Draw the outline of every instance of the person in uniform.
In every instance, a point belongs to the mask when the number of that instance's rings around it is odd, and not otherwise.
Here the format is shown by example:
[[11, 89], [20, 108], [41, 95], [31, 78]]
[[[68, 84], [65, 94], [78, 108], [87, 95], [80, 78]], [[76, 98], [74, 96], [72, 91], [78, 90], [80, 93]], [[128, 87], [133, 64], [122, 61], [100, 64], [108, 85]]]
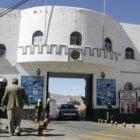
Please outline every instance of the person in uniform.
[[107, 119], [108, 122], [112, 120], [113, 118], [113, 109], [111, 103], [109, 103], [106, 108], [107, 114], [106, 118], [107, 116], [106, 120]]
[[39, 99], [35, 107], [36, 112], [35, 113], [35, 122], [38, 121], [36, 122], [40, 122], [41, 114], [43, 110], [44, 112], [44, 110], [41, 99]]
[[50, 112], [50, 101], [51, 101], [50, 97], [49, 97], [46, 102], [45, 107], [45, 113], [46, 113], [45, 117], [48, 118], [49, 118]]

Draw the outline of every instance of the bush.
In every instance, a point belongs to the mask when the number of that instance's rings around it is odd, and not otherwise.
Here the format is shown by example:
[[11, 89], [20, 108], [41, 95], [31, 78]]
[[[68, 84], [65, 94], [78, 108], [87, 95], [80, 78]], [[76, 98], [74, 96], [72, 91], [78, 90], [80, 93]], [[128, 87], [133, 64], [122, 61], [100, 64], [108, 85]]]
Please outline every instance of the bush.
[[85, 110], [80, 110], [79, 112], [81, 117], [85, 117], [86, 110], [84, 109]]

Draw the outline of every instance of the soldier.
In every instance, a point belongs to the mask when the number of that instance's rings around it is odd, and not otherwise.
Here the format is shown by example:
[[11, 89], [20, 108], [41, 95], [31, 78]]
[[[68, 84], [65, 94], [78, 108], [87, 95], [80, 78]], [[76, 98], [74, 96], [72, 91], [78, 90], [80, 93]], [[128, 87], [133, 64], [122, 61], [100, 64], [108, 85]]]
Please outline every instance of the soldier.
[[50, 96], [47, 100], [45, 107], [45, 111], [46, 113], [45, 117], [48, 118], [49, 118], [50, 112], [50, 100], [51, 102]]
[[113, 109], [111, 103], [108, 103], [107, 108], [106, 106], [107, 114], [107, 120], [108, 122], [112, 120], [113, 118]]
[[41, 99], [39, 99], [35, 107], [36, 110], [35, 115], [35, 122], [40, 122], [40, 119], [42, 111], [44, 111], [44, 110]]

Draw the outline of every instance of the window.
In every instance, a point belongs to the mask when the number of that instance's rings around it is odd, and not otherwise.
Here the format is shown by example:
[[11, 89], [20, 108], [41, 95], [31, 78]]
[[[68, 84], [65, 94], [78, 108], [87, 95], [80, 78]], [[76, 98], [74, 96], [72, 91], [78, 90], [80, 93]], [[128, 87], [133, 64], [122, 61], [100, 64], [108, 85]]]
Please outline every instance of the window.
[[35, 45], [42, 45], [43, 43], [43, 33], [40, 31], [36, 31], [33, 35], [32, 44]]
[[105, 49], [109, 51], [112, 51], [112, 43], [110, 39], [108, 38], [106, 38], [105, 41]]
[[126, 48], [125, 53], [125, 58], [128, 59], [134, 59], [134, 50], [131, 48]]
[[82, 43], [82, 37], [80, 33], [78, 32], [73, 32], [70, 36], [70, 45], [81, 45]]
[[3, 57], [5, 55], [6, 51], [6, 47], [4, 45], [0, 44], [0, 57]]
[[124, 87], [125, 90], [133, 90], [134, 88], [132, 83], [129, 82], [125, 84]]

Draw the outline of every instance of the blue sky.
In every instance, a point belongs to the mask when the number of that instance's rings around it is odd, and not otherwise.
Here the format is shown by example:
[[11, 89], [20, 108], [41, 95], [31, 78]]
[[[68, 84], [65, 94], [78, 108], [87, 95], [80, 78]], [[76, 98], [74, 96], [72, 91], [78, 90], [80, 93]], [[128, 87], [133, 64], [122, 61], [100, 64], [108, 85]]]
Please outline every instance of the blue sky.
[[[112, 17], [118, 21], [121, 22], [129, 23], [134, 24], [140, 24], [140, 16], [139, 18], [140, 10], [140, 0], [106, 0], [106, 14]], [[27, 0], [29, 1], [27, 2], [18, 8], [19, 9], [23, 9], [37, 6], [41, 6], [45, 5], [45, 1], [47, 2], [47, 5], [51, 5], [56, 6], [54, 5], [64, 6], [68, 6], [85, 8], [100, 12], [102, 12], [103, 14], [104, 0]], [[49, 84], [49, 88], [50, 92], [62, 94], [67, 95], [71, 94], [72, 95], [84, 95], [85, 91], [85, 83], [84, 79], [70, 79], [64, 78], [66, 79], [54, 78], [50, 78]], [[1, 8], [5, 8], [9, 7], [9, 5], [19, 1], [22, 1], [20, 0], [0, 0], [0, 6]]]
[[[116, 19], [117, 21], [122, 22], [130, 23], [135, 24], [140, 24], [140, 20], [139, 16], [140, 10], [140, 0], [106, 0], [106, 14]], [[19, 9], [22, 9], [36, 6], [40, 6], [45, 5], [45, 1], [47, 1], [47, 5], [54, 5], [65, 6], [80, 7], [94, 10], [99, 12], [103, 12], [103, 6], [104, 0], [28, 0], [26, 3], [19, 7]], [[22, 1], [20, 0], [0, 0], [0, 7], [8, 7], [8, 5], [12, 3], [18, 1]]]
[[55, 93], [64, 95], [68, 96], [66, 95], [76, 96], [80, 95], [85, 96], [85, 81], [84, 79], [80, 79], [66, 78], [49, 78], [49, 92], [51, 93]]

